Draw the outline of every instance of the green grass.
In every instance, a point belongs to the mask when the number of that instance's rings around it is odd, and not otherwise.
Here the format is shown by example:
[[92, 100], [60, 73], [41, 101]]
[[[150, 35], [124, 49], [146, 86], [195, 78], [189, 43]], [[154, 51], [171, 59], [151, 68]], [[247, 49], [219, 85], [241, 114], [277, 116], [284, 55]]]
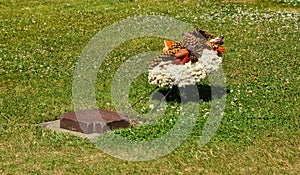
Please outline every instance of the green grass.
[[[271, 1], [212, 1], [179, 1], [175, 3], [167, 1], [126, 1], [108, 0], [104, 2], [67, 0], [53, 1], [19, 1], [5, 0], [0, 2], [0, 105], [0, 172], [4, 174], [163, 174], [300, 174], [300, 139], [299, 60], [299, 4], [296, 0], [291, 3]], [[172, 16], [215, 35], [224, 34], [227, 51], [223, 56], [223, 67], [226, 78], [226, 85], [229, 90], [224, 116], [216, 134], [208, 144], [203, 147], [196, 145], [206, 119], [205, 113], [210, 112], [211, 100], [206, 100], [200, 104], [196, 126], [187, 140], [171, 154], [152, 161], [138, 162], [130, 162], [117, 159], [103, 152], [87, 140], [70, 135], [46, 130], [37, 126], [38, 123], [59, 119], [63, 113], [73, 111], [72, 100], [72, 80], [76, 62], [85, 46], [91, 38], [104, 28], [122, 19], [138, 15], [155, 15]], [[128, 42], [117, 48], [106, 58], [101, 68], [106, 74], [99, 74], [96, 89], [97, 104], [99, 108], [114, 110], [110, 95], [110, 83], [119, 66], [127, 59], [141, 52], [159, 50], [163, 47], [161, 38], [149, 37]], [[122, 136], [135, 140], [150, 140], [166, 133], [175, 123], [179, 115], [178, 111], [179, 101], [170, 101], [165, 113], [154, 118], [150, 118], [152, 124], [114, 131]], [[142, 75], [131, 85], [130, 98], [132, 103], [149, 92], [153, 86], [147, 84], [147, 75]], [[149, 111], [149, 102], [143, 102], [134, 108], [143, 115]], [[210, 83], [206, 81], [199, 87], [206, 87]]]

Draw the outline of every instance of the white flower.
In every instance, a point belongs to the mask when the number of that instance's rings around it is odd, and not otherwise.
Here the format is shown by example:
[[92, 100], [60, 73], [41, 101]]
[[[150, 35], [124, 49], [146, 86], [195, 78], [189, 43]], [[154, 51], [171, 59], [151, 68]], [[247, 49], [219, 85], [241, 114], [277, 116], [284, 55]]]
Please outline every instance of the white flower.
[[201, 58], [199, 58], [198, 62], [193, 63], [189, 62], [184, 65], [169, 64], [172, 62], [163, 62], [158, 65], [149, 71], [148, 80], [150, 84], [158, 85], [160, 87], [168, 86], [171, 87], [175, 85], [182, 87], [189, 85], [192, 85], [206, 78], [207, 74], [208, 75], [219, 68], [222, 62], [222, 58], [217, 56], [215, 52], [204, 49]]
[[150, 109], [154, 109], [154, 104], [150, 104], [149, 107]]

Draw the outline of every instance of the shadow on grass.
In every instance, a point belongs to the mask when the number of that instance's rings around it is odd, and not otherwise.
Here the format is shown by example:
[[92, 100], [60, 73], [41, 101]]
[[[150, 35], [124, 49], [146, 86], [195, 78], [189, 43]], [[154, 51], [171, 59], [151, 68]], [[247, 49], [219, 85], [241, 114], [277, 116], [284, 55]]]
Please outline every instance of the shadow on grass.
[[[213, 86], [202, 84], [198, 85], [196, 89], [194, 86], [189, 86], [182, 88], [177, 87], [177, 86], [172, 88], [172, 89], [169, 88], [161, 89], [152, 96], [153, 101], [154, 100], [158, 100], [160, 101], [165, 99], [168, 102], [175, 102], [179, 103], [184, 102], [197, 102], [202, 101], [206, 102], [211, 101], [211, 100], [220, 98], [226, 94], [230, 93], [230, 90], [225, 88], [226, 87]], [[196, 93], [200, 95], [197, 97]]]

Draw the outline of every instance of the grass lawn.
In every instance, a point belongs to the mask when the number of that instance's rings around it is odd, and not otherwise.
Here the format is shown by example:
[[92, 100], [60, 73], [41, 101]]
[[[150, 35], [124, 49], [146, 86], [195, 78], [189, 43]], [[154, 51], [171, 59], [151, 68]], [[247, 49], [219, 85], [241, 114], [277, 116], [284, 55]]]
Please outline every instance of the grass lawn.
[[[0, 138], [0, 174], [7, 174], [296, 174], [300, 174], [300, 73], [299, 20], [300, 4], [299, 0], [261, 0], [243, 1], [239, 0], [213, 1], [179, 1], [175, 2], [154, 0], [150, 1], [108, 0], [102, 1], [88, 0], [1, 0], [0, 5]], [[198, 147], [199, 137], [213, 101], [205, 100], [199, 104], [199, 114], [196, 125], [188, 139], [170, 154], [152, 161], [132, 162], [115, 158], [99, 149], [90, 141], [72, 135], [43, 129], [36, 125], [42, 122], [57, 120], [63, 113], [73, 111], [72, 96], [72, 84], [74, 69], [82, 51], [91, 38], [104, 28], [120, 20], [137, 15], [161, 15], [178, 19], [188, 23], [197, 28], [205, 30], [214, 35], [224, 34], [227, 51], [223, 56], [223, 67], [226, 78], [226, 86], [230, 92], [226, 97], [226, 106], [221, 124], [216, 134], [209, 143], [202, 147]], [[110, 94], [110, 84], [119, 66], [127, 59], [141, 52], [162, 50], [163, 44], [161, 38], [149, 37], [126, 42], [110, 53], [101, 66], [102, 74], [98, 76], [96, 88], [97, 105], [103, 109], [114, 110]], [[115, 131], [118, 135], [139, 141], [150, 140], [163, 135], [173, 126], [178, 117], [177, 109], [180, 103], [170, 100], [165, 113], [155, 119], [155, 123]], [[148, 93], [154, 87], [147, 83], [147, 78], [145, 74], [137, 78], [130, 91], [130, 97], [133, 102]], [[134, 108], [142, 114], [150, 110], [147, 100]], [[210, 82], [204, 81], [199, 87], [207, 87]]]

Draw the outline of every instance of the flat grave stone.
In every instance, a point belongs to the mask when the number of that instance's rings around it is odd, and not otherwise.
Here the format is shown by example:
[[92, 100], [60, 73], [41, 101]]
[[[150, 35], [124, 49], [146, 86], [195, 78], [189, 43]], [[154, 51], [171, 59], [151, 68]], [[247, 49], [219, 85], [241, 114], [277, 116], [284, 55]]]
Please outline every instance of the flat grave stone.
[[84, 110], [73, 112], [66, 113], [61, 116], [60, 123], [60, 128], [77, 132], [79, 132], [87, 134], [94, 133], [98, 133], [100, 134], [107, 131], [116, 129], [121, 128], [129, 127], [130, 126], [130, 122], [127, 115], [121, 113], [105, 110], [100, 109], [96, 110]]

